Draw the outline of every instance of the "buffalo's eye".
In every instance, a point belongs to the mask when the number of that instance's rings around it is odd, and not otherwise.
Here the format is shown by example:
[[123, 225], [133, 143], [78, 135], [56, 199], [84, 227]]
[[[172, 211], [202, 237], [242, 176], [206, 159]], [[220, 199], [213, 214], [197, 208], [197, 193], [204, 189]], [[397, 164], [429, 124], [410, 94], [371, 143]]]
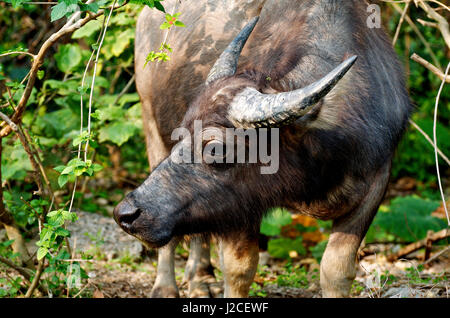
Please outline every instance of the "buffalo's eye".
[[223, 141], [216, 139], [214, 139], [206, 143], [203, 149], [203, 159], [206, 164], [221, 164], [226, 162], [226, 145]]

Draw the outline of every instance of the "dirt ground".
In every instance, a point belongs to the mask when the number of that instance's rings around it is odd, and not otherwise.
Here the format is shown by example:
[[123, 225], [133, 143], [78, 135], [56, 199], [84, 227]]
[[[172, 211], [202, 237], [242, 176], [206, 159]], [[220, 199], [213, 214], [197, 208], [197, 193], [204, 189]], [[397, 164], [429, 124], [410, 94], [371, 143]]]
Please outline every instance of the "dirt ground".
[[[78, 252], [74, 257], [79, 259], [82, 252], [92, 255], [93, 259], [89, 261], [83, 261], [82, 265], [89, 277], [82, 285], [79, 295], [85, 297], [104, 298], [149, 297], [156, 275], [157, 251], [145, 251], [141, 244], [118, 227], [112, 218], [92, 213], [78, 212], [79, 220], [68, 227], [71, 233], [70, 243]], [[449, 290], [450, 266], [450, 250], [444, 246], [434, 247], [431, 256], [432, 261], [425, 264], [421, 261], [423, 251], [412, 253], [406, 258], [391, 263], [385, 256], [400, 247], [387, 244], [375, 244], [364, 247], [360, 255], [357, 274], [350, 296], [365, 298], [448, 298], [450, 294]], [[319, 279], [319, 265], [315, 259], [310, 257], [295, 257], [290, 261], [272, 258], [267, 252], [261, 252], [259, 268], [250, 292], [250, 297], [289, 298], [321, 298]], [[188, 297], [187, 284], [183, 282], [184, 269], [188, 255], [187, 246], [177, 248], [176, 259], [176, 277], [181, 297]], [[215, 268], [216, 283], [210, 286], [211, 297], [223, 297], [223, 280], [219, 269], [217, 253], [213, 247], [212, 252], [212, 263]], [[0, 278], [13, 277], [17, 275], [13, 270], [0, 271]], [[34, 253], [36, 249], [35, 240], [28, 243], [28, 250]]]
[[[365, 258], [360, 262], [356, 279], [352, 291], [352, 297], [373, 298], [424, 298], [449, 297], [449, 284], [450, 254], [448, 254], [421, 272], [418, 260], [401, 260], [394, 263], [388, 262], [384, 255], [372, 255]], [[86, 289], [95, 297], [107, 298], [114, 297], [149, 297], [156, 275], [156, 257], [150, 257], [139, 263], [130, 262], [122, 260], [102, 261], [96, 261], [88, 266], [89, 284]], [[296, 260], [291, 265], [307, 267], [306, 282], [304, 287], [282, 286], [277, 285], [277, 276], [296, 275], [292, 273], [286, 273], [286, 262], [273, 259], [269, 259], [268, 264], [264, 266], [263, 276], [259, 270], [252, 288], [251, 297], [288, 298], [316, 298], [321, 296], [318, 277], [316, 276], [318, 264], [310, 259]], [[182, 282], [184, 265], [186, 261], [181, 255], [176, 255], [176, 275], [181, 297], [187, 297], [187, 285]], [[221, 297], [223, 292], [222, 282], [219, 275], [219, 279], [212, 297]], [[389, 274], [381, 277], [387, 270]], [[291, 284], [296, 285], [294, 279]], [[212, 265], [217, 265], [215, 260]], [[298, 278], [303, 280], [304, 276]]]
[[[80, 212], [78, 221], [69, 229], [72, 233], [71, 244], [81, 251], [88, 251], [96, 257], [84, 266], [89, 276], [88, 283], [84, 288], [88, 295], [95, 297], [149, 297], [156, 275], [157, 251], [145, 251], [140, 243], [120, 230], [112, 218], [93, 214]], [[401, 259], [395, 262], [388, 261], [386, 255], [398, 247], [387, 244], [368, 245], [361, 251], [357, 274], [352, 290], [352, 297], [378, 298], [393, 297], [403, 298], [420, 297], [449, 297], [450, 253], [448, 249], [432, 262], [421, 266], [421, 251], [408, 255], [408, 259]], [[250, 293], [250, 297], [280, 297], [284, 298], [297, 297], [313, 298], [321, 296], [318, 273], [319, 265], [314, 258], [295, 258], [290, 262], [273, 258], [266, 252], [261, 252], [259, 269]], [[181, 297], [187, 297], [187, 285], [183, 283], [184, 269], [188, 255], [187, 246], [177, 248], [176, 259], [176, 276]], [[223, 287], [216, 250], [212, 248], [212, 263], [215, 268], [217, 283], [210, 289], [212, 297], [222, 297]], [[438, 246], [433, 252], [432, 257], [444, 249]]]
[[[83, 288], [83, 295], [94, 297], [149, 297], [156, 275], [157, 251], [145, 251], [139, 243], [119, 229], [111, 218], [80, 212], [78, 220], [71, 229], [72, 235], [71, 243], [78, 249], [95, 255], [94, 260], [83, 265], [89, 277], [87, 284]], [[352, 297], [379, 298], [391, 297], [395, 298], [414, 297], [449, 297], [450, 255], [449, 250], [425, 266], [421, 266], [420, 251], [409, 255], [409, 259], [402, 259], [395, 262], [389, 262], [385, 254], [396, 247], [385, 244], [365, 246], [361, 255], [366, 254], [360, 260], [356, 279], [352, 289]], [[250, 297], [290, 298], [294, 297], [305, 298], [321, 297], [318, 274], [319, 265], [314, 258], [295, 258], [290, 262], [273, 258], [266, 252], [261, 252], [259, 269], [250, 293]], [[187, 284], [183, 283], [184, 269], [188, 254], [186, 245], [177, 249], [176, 258], [176, 276], [181, 297], [187, 297]], [[210, 288], [212, 297], [221, 297], [223, 292], [223, 283], [219, 268], [217, 254], [213, 246], [212, 253], [212, 263], [215, 268], [217, 283]], [[442, 247], [435, 249], [433, 256], [437, 254]]]

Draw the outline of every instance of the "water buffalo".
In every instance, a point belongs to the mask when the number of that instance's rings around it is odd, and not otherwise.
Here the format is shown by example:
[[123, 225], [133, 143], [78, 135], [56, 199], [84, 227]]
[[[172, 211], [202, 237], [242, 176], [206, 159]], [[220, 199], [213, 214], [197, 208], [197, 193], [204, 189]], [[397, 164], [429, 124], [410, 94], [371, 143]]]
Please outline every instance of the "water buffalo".
[[[145, 9], [138, 21], [136, 44], [136, 65], [137, 87], [142, 101], [144, 125], [152, 173], [142, 185], [127, 195], [114, 211], [116, 222], [128, 233], [135, 236], [149, 246], [166, 247], [160, 250], [157, 280], [153, 290], [153, 296], [176, 296], [177, 292], [173, 270], [173, 250], [178, 238], [184, 235], [208, 233], [218, 238], [225, 286], [225, 297], [246, 297], [258, 264], [258, 235], [261, 219], [268, 208], [279, 206], [323, 220], [333, 220], [332, 232], [321, 263], [320, 279], [324, 297], [347, 297], [355, 275], [355, 261], [358, 248], [383, 198], [389, 178], [392, 158], [405, 127], [412, 108], [405, 85], [403, 72], [384, 30], [367, 26], [367, 1], [307, 0], [218, 1], [204, 0], [192, 4], [188, 2], [166, 1], [166, 8], [182, 12], [183, 21], [189, 27], [170, 31], [167, 41], [175, 49], [170, 62], [144, 67], [146, 53], [163, 43], [163, 34], [157, 30], [158, 14]], [[219, 132], [200, 142], [200, 151], [211, 144], [228, 150], [229, 139], [222, 138], [228, 128], [255, 130], [258, 139], [266, 128], [278, 131], [279, 137], [266, 139], [269, 144], [278, 143], [277, 153], [279, 166], [276, 173], [261, 173], [265, 163], [258, 159], [256, 163], [230, 161], [222, 162], [177, 162], [169, 155], [187, 147], [196, 154], [196, 124], [201, 121], [203, 130]], [[188, 261], [188, 274], [193, 286], [210, 274], [209, 249], [197, 242]], [[179, 127], [190, 133], [179, 141], [173, 139], [172, 132]], [[244, 144], [246, 155], [252, 151], [246, 140]]]

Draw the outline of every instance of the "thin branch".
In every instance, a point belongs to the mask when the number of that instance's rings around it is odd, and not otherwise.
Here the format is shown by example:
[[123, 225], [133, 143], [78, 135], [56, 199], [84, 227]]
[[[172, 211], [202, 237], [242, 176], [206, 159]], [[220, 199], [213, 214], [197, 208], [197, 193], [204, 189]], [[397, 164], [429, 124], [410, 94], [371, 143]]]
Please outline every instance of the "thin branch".
[[[434, 64], [441, 68], [441, 65], [438, 59], [432, 49], [431, 46], [422, 33], [412, 20], [407, 14], [405, 17], [406, 22], [410, 25], [410, 26], [419, 38], [425, 47], [426, 50], [430, 55], [432, 59]], [[403, 13], [403, 11], [397, 3], [398, 2], [395, 2], [391, 4], [395, 10], [401, 14]]]
[[427, 14], [430, 18], [436, 21], [438, 25], [438, 29], [439, 29], [446, 43], [448, 48], [450, 49], [450, 30], [448, 21], [434, 10], [426, 3], [423, 1], [419, 1], [419, 5]]
[[422, 130], [418, 124], [411, 120], [409, 120], [410, 124], [419, 131], [430, 144], [433, 148], [437, 149], [438, 153], [445, 162], [450, 166], [450, 159], [437, 147], [436, 146], [431, 138]]
[[0, 57], [4, 57], [5, 56], [17, 54], [20, 55], [27, 55], [31, 57], [32, 59], [36, 59], [37, 56], [29, 52], [23, 51], [12, 51], [14, 52], [9, 52], [1, 54], [0, 53]]
[[422, 264], [423, 265], [424, 265], [428, 264], [432, 262], [441, 256], [446, 253], [450, 250], [450, 246], [448, 246], [448, 247], [434, 255]]
[[[450, 63], [449, 63], [446, 70], [445, 74], [444, 79], [442, 82], [436, 98], [436, 102], [434, 114], [434, 123], [433, 132], [434, 142], [435, 146], [437, 145], [437, 118], [438, 114], [439, 102], [441, 94], [446, 82], [445, 78], [446, 79], [449, 73], [450, 69]], [[437, 147], [435, 147], [435, 156], [437, 174], [439, 186], [440, 191], [443, 202], [444, 209], [446, 213], [448, 224], [450, 227], [450, 219], [447, 207], [441, 179], [440, 174], [438, 155]]]
[[37, 194], [44, 195], [44, 189], [41, 177], [40, 169], [31, 149], [28, 142], [22, 132], [16, 124], [7, 116], [4, 113], [0, 112], [0, 118], [4, 120], [9, 126], [17, 135], [32, 165], [34, 171], [33, 178], [38, 187], [38, 191]]
[[[8, 259], [5, 258], [0, 256], [0, 262], [11, 268], [17, 272], [22, 276], [29, 282], [31, 283], [31, 279], [34, 273], [29, 269], [19, 266]], [[39, 285], [38, 287], [39, 291], [43, 294], [46, 294], [47, 292], [46, 288], [42, 287], [44, 286]]]
[[402, 14], [398, 25], [396, 31], [393, 41], [393, 46], [395, 46], [396, 42], [397, 42], [400, 31], [404, 21], [404, 19], [409, 8], [410, 2], [407, 2], [404, 9]]
[[11, 268], [18, 272], [21, 275], [29, 282], [33, 274], [32, 271], [28, 269], [15, 264], [15, 263], [6, 258], [0, 256], [0, 262], [1, 262]]
[[122, 96], [125, 95], [135, 81], [135, 75], [133, 75], [131, 79], [130, 79], [126, 85], [119, 94], [114, 102], [114, 104], [117, 104]]
[[426, 21], [422, 19], [417, 19], [417, 20], [421, 25], [435, 28], [438, 28], [438, 24], [434, 22]]
[[[387, 3], [397, 4], [400, 3], [406, 3], [412, 1], [410, 0], [380, 0]], [[448, 11], [450, 11], [450, 7], [449, 7], [445, 5], [441, 2], [436, 0], [425, 0], [423, 1], [430, 2], [437, 4]], [[414, 0], [414, 1], [416, 4], [418, 0]]]
[[[106, 33], [112, 13], [114, 9], [117, 2], [117, 0], [113, 0], [115, 1], [111, 7], [109, 14], [107, 18], [106, 23], [100, 43], [97, 52], [96, 58], [94, 64], [93, 76], [91, 84], [91, 88], [89, 101], [88, 120], [88, 136], [90, 136], [91, 130], [91, 115], [92, 109], [93, 95], [95, 84], [95, 79], [97, 68], [99, 58], [101, 49]], [[86, 162], [87, 160], [87, 154], [89, 146], [89, 139], [88, 138], [85, 145], [85, 149], [84, 158]]]
[[39, 284], [40, 278], [43, 272], [44, 266], [45, 258], [42, 258], [39, 262], [37, 270], [32, 282], [28, 289], [26, 295], [23, 297], [28, 298], [30, 298], [32, 295], [34, 291]]

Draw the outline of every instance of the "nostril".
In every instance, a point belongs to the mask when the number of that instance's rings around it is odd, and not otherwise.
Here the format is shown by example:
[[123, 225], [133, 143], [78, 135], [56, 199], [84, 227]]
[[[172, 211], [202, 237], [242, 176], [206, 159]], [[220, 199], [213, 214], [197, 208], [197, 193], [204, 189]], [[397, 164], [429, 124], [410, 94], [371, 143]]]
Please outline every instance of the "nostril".
[[127, 211], [127, 213], [119, 215], [119, 223], [122, 224], [126, 225], [130, 225], [140, 216], [141, 212], [141, 210], [137, 208], [134, 208], [133, 211]]
[[137, 208], [129, 202], [127, 201], [129, 200], [124, 200], [115, 208], [114, 213], [114, 217], [116, 221], [120, 226], [124, 227], [128, 227], [140, 216], [141, 212], [141, 210]]

